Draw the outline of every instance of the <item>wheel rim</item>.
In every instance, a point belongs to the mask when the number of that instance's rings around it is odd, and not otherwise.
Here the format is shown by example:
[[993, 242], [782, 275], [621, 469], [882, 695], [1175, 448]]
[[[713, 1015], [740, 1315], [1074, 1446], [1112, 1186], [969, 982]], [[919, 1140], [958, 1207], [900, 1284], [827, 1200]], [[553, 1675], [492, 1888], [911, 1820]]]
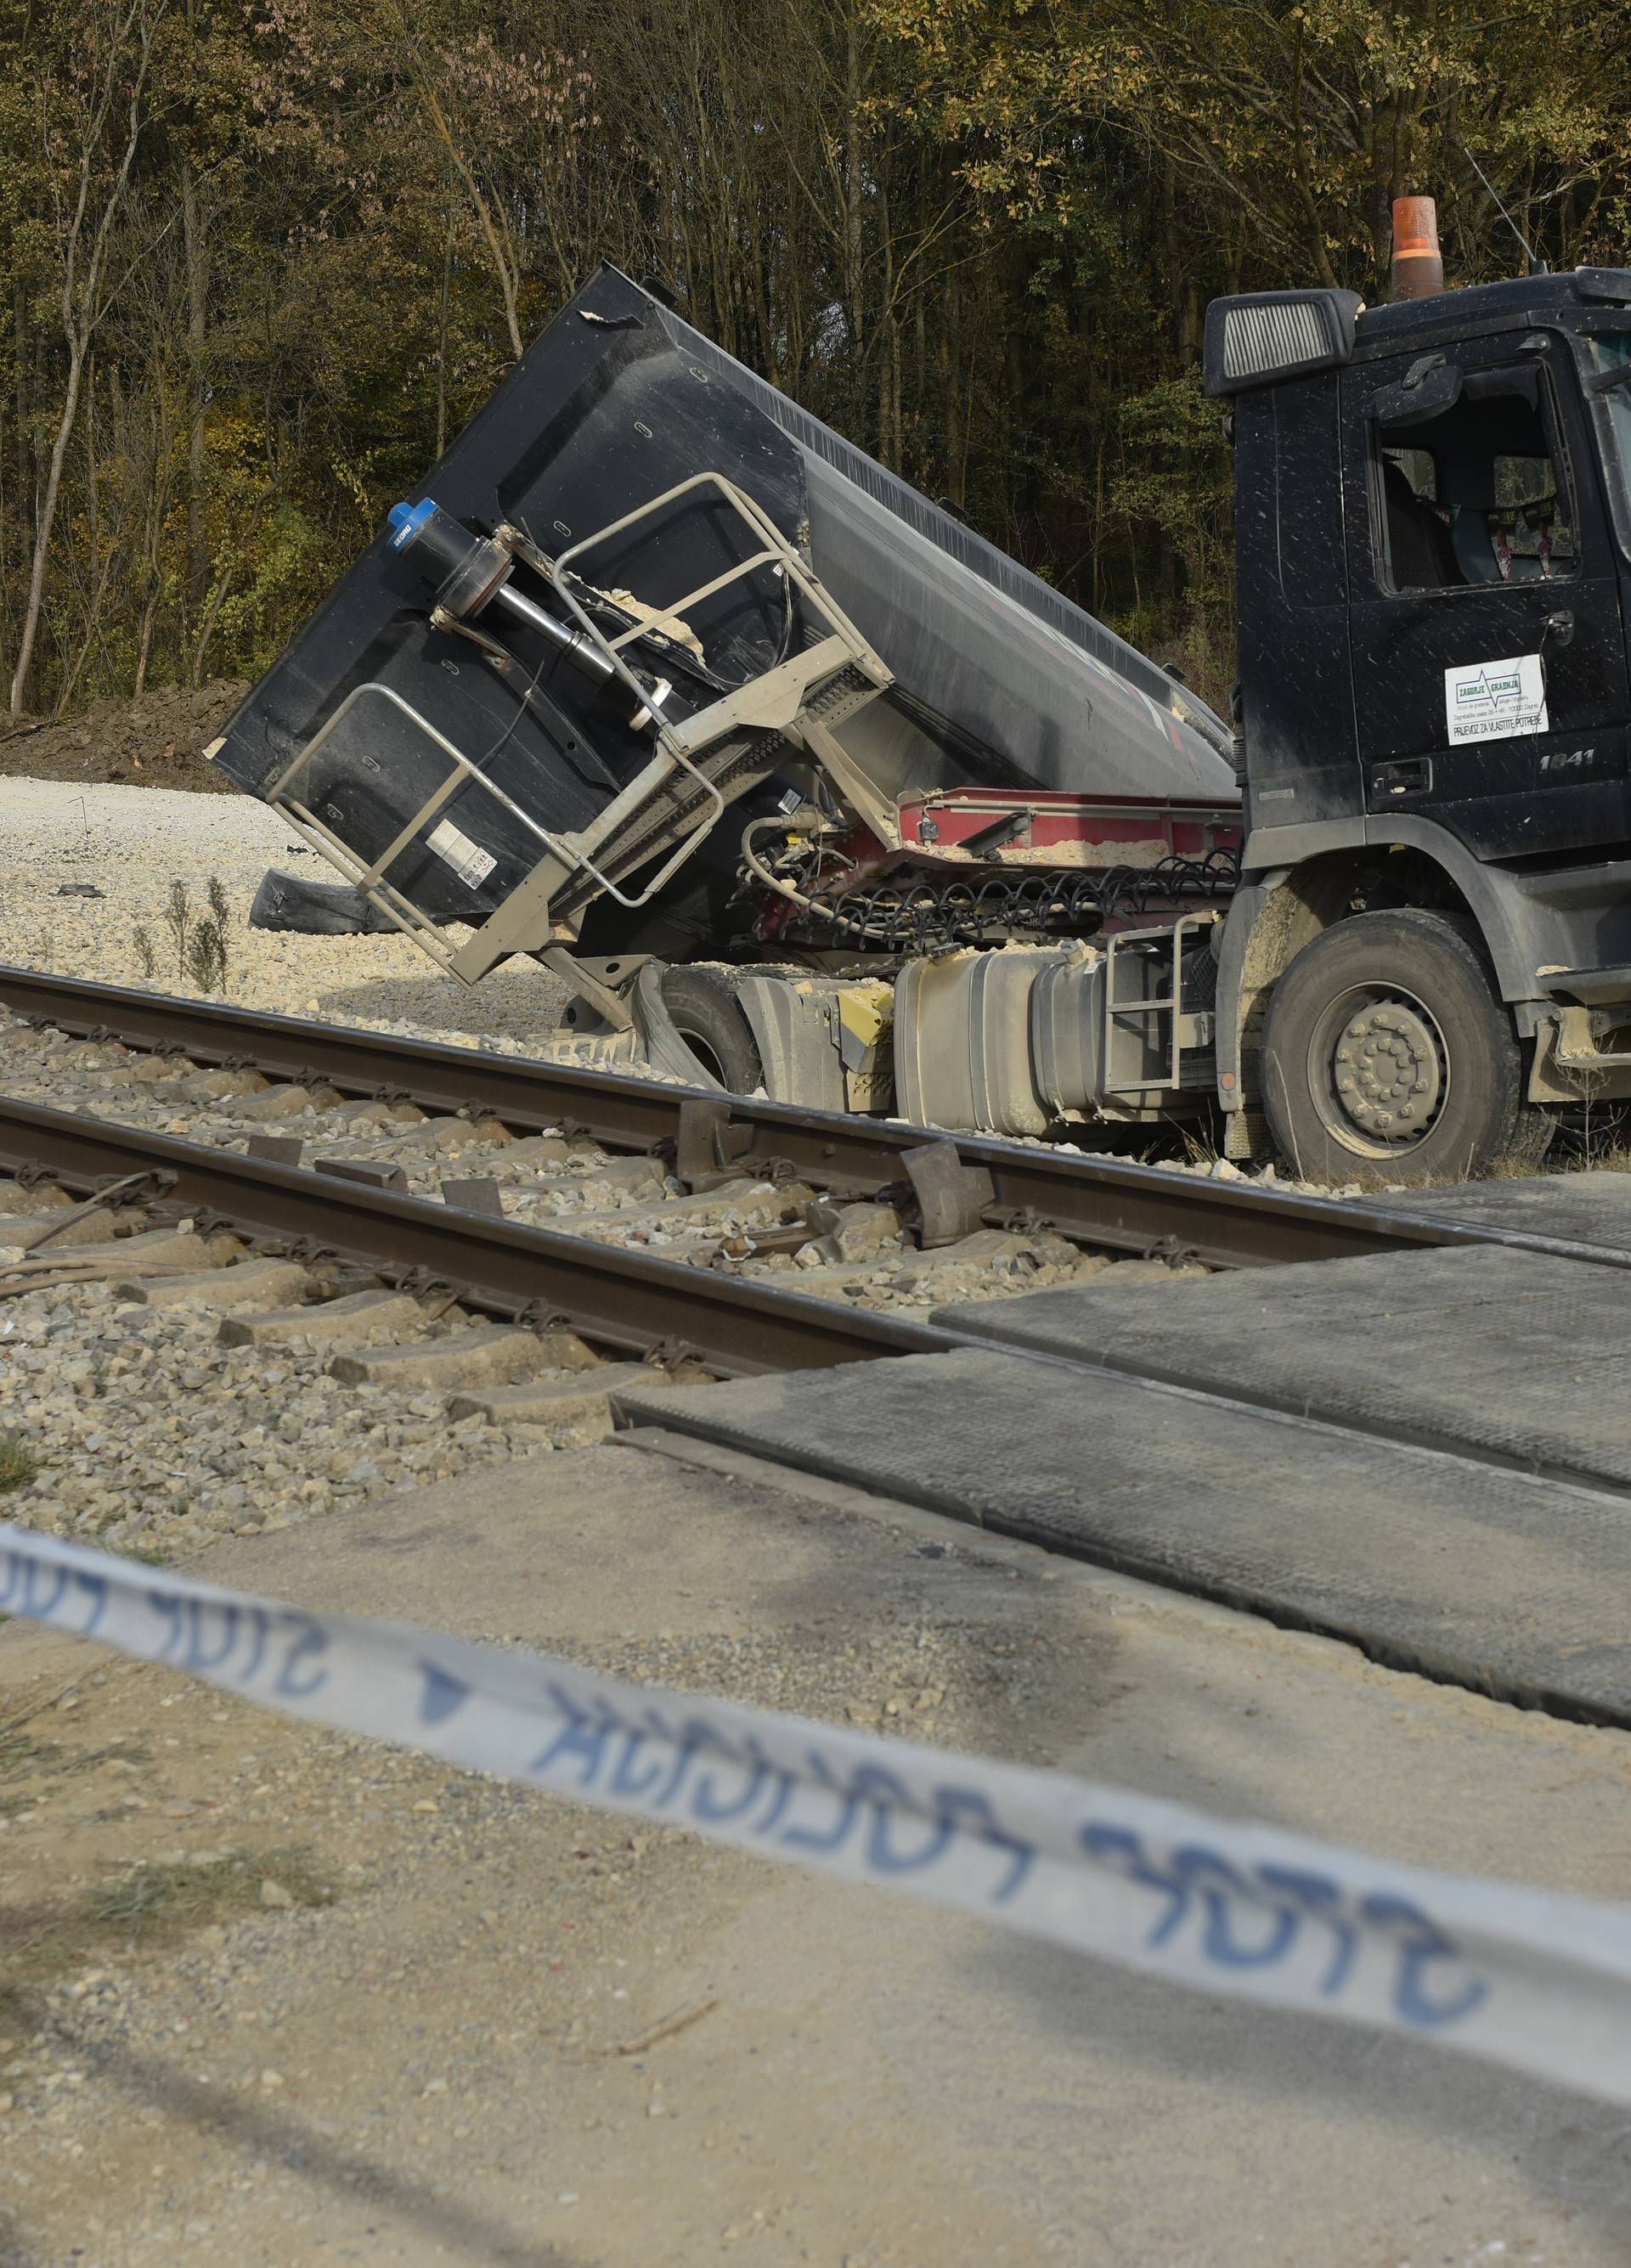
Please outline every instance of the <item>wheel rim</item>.
[[1317, 1114], [1331, 1138], [1355, 1155], [1372, 1160], [1400, 1160], [1421, 1149], [1439, 1124], [1448, 1104], [1452, 1078], [1448, 1048], [1436, 1017], [1420, 998], [1395, 984], [1352, 985], [1330, 1003], [1317, 1022], [1309, 1047], [1308, 1085]]

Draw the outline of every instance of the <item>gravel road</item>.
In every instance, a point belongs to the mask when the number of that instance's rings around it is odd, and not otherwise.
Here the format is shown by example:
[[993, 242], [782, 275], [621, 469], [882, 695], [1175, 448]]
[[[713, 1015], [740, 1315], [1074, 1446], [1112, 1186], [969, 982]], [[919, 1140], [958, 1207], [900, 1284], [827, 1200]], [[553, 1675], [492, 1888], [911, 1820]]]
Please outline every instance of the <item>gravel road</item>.
[[[1180, 1991], [982, 1926], [297, 1724], [70, 1640], [0, 1628], [0, 2258], [7, 2268], [292, 2268], [292, 2264], [523, 2263], [540, 2268], [1612, 2268], [1623, 2262], [1631, 2177], [1622, 2111], [1420, 2044]], [[1627, 1742], [1389, 1673], [1337, 1646], [1254, 1624], [738, 1461], [705, 1466], [610, 1444], [486, 1473], [211, 1550], [208, 1580], [570, 1654], [626, 1675], [1066, 1769], [1410, 1859], [1617, 1896]]]

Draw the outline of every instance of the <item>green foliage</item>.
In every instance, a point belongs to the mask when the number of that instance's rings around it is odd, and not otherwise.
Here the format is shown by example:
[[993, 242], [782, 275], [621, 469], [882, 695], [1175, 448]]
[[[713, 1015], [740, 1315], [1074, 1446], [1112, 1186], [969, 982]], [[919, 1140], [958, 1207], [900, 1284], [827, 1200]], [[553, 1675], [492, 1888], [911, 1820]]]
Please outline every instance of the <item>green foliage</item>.
[[218, 612], [216, 652], [245, 674], [258, 674], [277, 657], [292, 626], [314, 607], [334, 579], [337, 564], [347, 563], [358, 545], [356, 535], [337, 552], [321, 526], [294, 504], [284, 504], [269, 512], [262, 522], [253, 511], [225, 569], [241, 586], [224, 594]]
[[164, 680], [256, 674], [503, 374], [523, 342], [602, 258], [669, 285], [700, 327], [1073, 596], [1135, 633], [1216, 701], [1229, 679], [1229, 459], [1193, 380], [1207, 300], [1221, 291], [1325, 279], [1375, 295], [1384, 276], [1390, 198], [1435, 193], [1450, 271], [1465, 282], [1513, 271], [1516, 253], [1463, 144], [1555, 267], [1627, 256], [1631, 51], [1622, 8], [1596, 0], [1435, 0], [1416, 10], [1364, 0], [758, 0], [749, 35], [720, 0], [290, 0], [244, 13], [144, 0], [0, 6], [0, 236], [12, 286], [0, 341], [0, 660], [13, 670], [38, 580], [41, 605], [23, 705], [48, 711]]
[[1161, 660], [1182, 667], [1185, 679], [1214, 696], [1231, 674], [1229, 600], [1232, 580], [1232, 490], [1230, 461], [1218, 406], [1202, 394], [1198, 367], [1191, 365], [1123, 403], [1118, 423], [1124, 453], [1121, 468], [1109, 487], [1107, 502], [1125, 521], [1132, 540], [1138, 531], [1154, 531], [1162, 549], [1166, 568], [1154, 618], [1117, 623], [1123, 634]]

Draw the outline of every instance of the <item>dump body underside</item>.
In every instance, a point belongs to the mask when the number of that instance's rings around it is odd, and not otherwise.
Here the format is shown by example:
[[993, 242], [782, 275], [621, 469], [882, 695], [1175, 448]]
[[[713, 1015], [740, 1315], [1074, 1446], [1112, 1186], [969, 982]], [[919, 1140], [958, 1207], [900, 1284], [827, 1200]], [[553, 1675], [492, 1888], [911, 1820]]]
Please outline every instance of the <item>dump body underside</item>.
[[[734, 362], [644, 291], [607, 268], [565, 307], [431, 473], [424, 490], [497, 578], [472, 602], [470, 576], [435, 589], [411, 527], [381, 538], [345, 576], [232, 719], [217, 760], [236, 784], [274, 802], [395, 919], [468, 978], [511, 952], [573, 941], [601, 953], [655, 943], [682, 958], [787, 928], [787, 906], [746, 917], [737, 854], [744, 822], [801, 806], [822, 815], [827, 874], [1065, 870], [1202, 858], [1236, 840], [1237, 793], [1220, 721], [1114, 635]], [[457, 950], [438, 934], [454, 922], [477, 932]]]

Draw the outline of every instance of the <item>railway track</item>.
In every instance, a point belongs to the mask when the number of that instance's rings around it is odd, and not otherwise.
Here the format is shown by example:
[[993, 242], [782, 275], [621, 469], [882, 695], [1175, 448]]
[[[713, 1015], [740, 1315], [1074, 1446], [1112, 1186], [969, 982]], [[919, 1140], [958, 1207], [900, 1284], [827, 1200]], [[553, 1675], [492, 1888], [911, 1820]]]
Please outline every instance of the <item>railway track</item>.
[[[1474, 1503], [1513, 1486], [1512, 1456], [1457, 1435], [1424, 1452], [1424, 1421], [1297, 1413], [1269, 1378], [1185, 1383], [1147, 1353], [1027, 1346], [963, 1302], [1089, 1277], [1100, 1290], [1266, 1263], [1501, 1248], [1501, 1265], [1571, 1260], [1624, 1267], [1624, 1250], [902, 1126], [872, 1124], [93, 984], [0, 970], [0, 1087], [72, 1090], [77, 1108], [0, 1093], [0, 1437], [18, 1419], [48, 1469], [23, 1516], [71, 1534], [162, 1554], [289, 1519], [496, 1460], [598, 1439], [624, 1406], [649, 1425], [652, 1390], [861, 1365], [860, 1396], [832, 1403], [792, 1459], [819, 1473], [848, 1454], [839, 1408], [876, 1404], [897, 1357], [949, 1359], [911, 1369], [928, 1401], [974, 1402], [1007, 1365], [1007, 1400], [978, 1438], [999, 1443], [997, 1479], [976, 1486], [980, 1523], [1363, 1644], [1378, 1657], [1498, 1691], [1495, 1674], [1369, 1628], [1370, 1606], [1309, 1605], [1273, 1553], [1254, 1590], [1231, 1572], [1185, 1571], [1185, 1551], [1109, 1544], [1050, 1482], [1042, 1528], [1007, 1500], [1031, 1448], [1021, 1443], [1011, 1480], [1000, 1448], [1015, 1395], [1053, 1431], [1088, 1425], [1070, 1472], [1091, 1466], [1094, 1426], [1125, 1420], [1146, 1445], [1252, 1440], [1234, 1461], [1342, 1473], [1362, 1454], [1430, 1458], [1377, 1470], [1380, 1496], [1424, 1484]], [[729, 1438], [724, 1388], [675, 1406], [678, 1430]], [[1621, 1700], [1574, 1692], [1534, 1683], [1539, 1704], [1622, 1722]], [[882, 1270], [823, 1253], [852, 1229], [874, 1238]], [[1605, 1484], [1578, 1459], [1555, 1517]], [[776, 1405], [758, 1402], [749, 1418], [778, 1455]], [[881, 1484], [915, 1502], [912, 1460]], [[879, 1438], [901, 1440], [902, 1404]], [[948, 1292], [941, 1268], [973, 1271]], [[813, 1407], [811, 1379], [788, 1389]]]
[[[12, 1273], [0, 1261], [0, 1299], [92, 1282], [141, 1298], [143, 1256], [182, 1222], [194, 1237], [249, 1257], [253, 1270], [175, 1292], [211, 1315], [255, 1304], [266, 1263], [293, 1263], [273, 1298], [269, 1343], [415, 1344], [469, 1321], [510, 1338], [496, 1354], [472, 1338], [435, 1346], [423, 1373], [456, 1388], [469, 1351], [476, 1378], [535, 1373], [537, 1345], [572, 1344], [572, 1364], [642, 1365], [646, 1375], [730, 1378], [957, 1350], [985, 1342], [914, 1312], [1079, 1279], [1143, 1282], [1182, 1272], [1493, 1244], [1623, 1266], [1626, 1253], [1509, 1230], [1183, 1174], [1117, 1160], [851, 1119], [33, 972], [0, 968], [0, 1084], [77, 1097], [66, 1111], [24, 1093], [0, 1094], [0, 1247], [14, 1237]], [[120, 1204], [95, 1209], [108, 1238], [96, 1261], [61, 1239], [53, 1211], [110, 1190]], [[508, 1408], [525, 1425], [550, 1400], [541, 1388]]]
[[284, 1083], [291, 1088], [388, 1105], [396, 1101], [527, 1133], [557, 1131], [609, 1152], [656, 1158], [684, 1181], [778, 1175], [834, 1197], [866, 1200], [903, 1188], [911, 1155], [931, 1143], [965, 1170], [990, 1180], [978, 1211], [987, 1225], [1043, 1221], [1071, 1241], [1106, 1254], [1184, 1256], [1207, 1268], [1280, 1264], [1452, 1245], [1502, 1245], [1627, 1266], [1631, 1254], [1534, 1233], [1179, 1173], [1114, 1158], [695, 1092], [652, 1080], [530, 1060], [1, 966], [0, 1005], [37, 1029]]
[[[625, 1249], [317, 1172], [0, 1097], [0, 1167], [22, 1189], [42, 1179], [82, 1198], [113, 1182], [139, 1205], [144, 1227], [190, 1219], [200, 1236], [233, 1235], [255, 1252], [370, 1272], [387, 1285], [524, 1326], [567, 1328], [608, 1347], [644, 1359], [659, 1351], [734, 1375], [945, 1350], [962, 1342], [922, 1322], [725, 1276], [642, 1250]], [[75, 1246], [63, 1248], [63, 1270], [71, 1268]], [[138, 1254], [120, 1272], [140, 1275]]]

